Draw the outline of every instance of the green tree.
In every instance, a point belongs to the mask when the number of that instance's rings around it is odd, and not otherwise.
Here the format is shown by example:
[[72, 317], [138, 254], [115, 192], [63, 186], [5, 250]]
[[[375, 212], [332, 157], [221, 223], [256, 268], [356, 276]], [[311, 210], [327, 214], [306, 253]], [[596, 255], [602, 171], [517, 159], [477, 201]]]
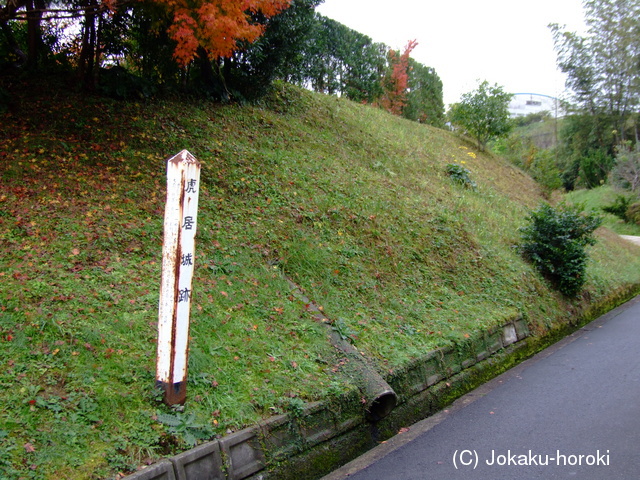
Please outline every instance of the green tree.
[[[275, 79], [290, 79], [296, 75], [295, 65], [300, 63], [302, 58], [302, 45], [306, 43], [310, 37], [315, 19], [315, 8], [323, 0], [292, 0], [290, 7], [267, 21], [264, 35], [253, 43], [245, 42], [231, 57], [220, 60], [216, 69], [220, 84], [236, 98], [252, 100], [263, 95]], [[261, 18], [256, 18], [256, 21], [266, 21]]]
[[342, 96], [354, 101], [377, 105], [412, 120], [423, 122], [440, 127], [444, 126], [444, 107], [442, 97], [442, 83], [434, 69], [420, 64], [408, 56], [415, 43], [411, 41], [403, 51], [395, 51], [381, 43], [374, 43], [372, 39], [333, 20], [316, 14], [306, 38], [299, 43], [298, 57], [287, 63], [283, 78], [322, 93]]
[[[584, 168], [590, 169], [589, 160], [583, 160], [594, 156], [594, 152], [599, 151], [599, 157], [606, 160], [609, 166], [612, 155], [611, 149], [613, 144], [611, 130], [605, 129], [606, 119], [601, 115], [589, 115], [585, 113], [569, 115], [562, 120], [559, 133], [558, 154], [558, 165], [562, 171], [563, 185], [568, 191], [580, 187], [587, 187], [584, 180], [589, 182], [595, 178], [589, 173], [585, 173]], [[600, 185], [600, 180], [605, 177], [601, 175], [593, 182], [593, 186]], [[606, 177], [606, 170], [603, 175]]]
[[402, 114], [405, 118], [443, 128], [445, 123], [444, 116], [443, 89], [443, 85], [441, 80], [433, 68], [425, 66], [411, 58], [409, 60], [409, 72], [407, 102]]
[[[615, 147], [626, 140], [638, 139], [638, 106], [640, 102], [640, 28], [640, 0], [585, 0], [585, 19], [588, 29], [585, 37], [565, 30], [557, 24], [550, 25], [553, 35], [560, 69], [567, 74], [567, 85], [573, 93], [574, 112], [581, 118], [569, 122], [569, 130], [564, 138], [567, 143], [564, 153], [566, 163], [573, 166], [580, 163], [582, 158], [599, 156], [608, 163], [599, 166], [600, 170], [612, 167], [610, 160], [615, 153]], [[591, 165], [585, 165], [587, 169], [593, 170]], [[579, 169], [573, 168], [576, 174]]]
[[[69, 43], [74, 46], [66, 52], [73, 60], [68, 65], [74, 64], [84, 86], [91, 88], [95, 86], [102, 66], [112, 64], [115, 58], [106, 56], [114, 53], [120, 59], [127, 57], [126, 70], [136, 65], [136, 60], [164, 64], [164, 59], [148, 56], [141, 60], [139, 48], [143, 43], [136, 28], [144, 23], [149, 27], [144, 33], [155, 40], [163, 39], [172, 50], [171, 55], [181, 69], [179, 74], [186, 85], [188, 80], [196, 78], [206, 85], [219, 85], [213, 65], [221, 63], [260, 38], [271, 24], [279, 24], [274, 18], [293, 4], [313, 8], [319, 2], [312, 0], [247, 0], [240, 2], [229, 0], [154, 0], [142, 2], [131, 2], [127, 0], [0, 0], [0, 52], [5, 51], [12, 57], [10, 61], [14, 70], [38, 70], [44, 54], [43, 25], [54, 21], [68, 29], [57, 32], [59, 38], [70, 35], [75, 36]], [[26, 24], [26, 45], [21, 45], [16, 32], [21, 24]], [[265, 56], [253, 55], [251, 66], [258, 66]], [[146, 52], [166, 54], [166, 49], [147, 48]], [[164, 29], [165, 37], [159, 34], [160, 28]], [[193, 76], [193, 69], [199, 71]], [[277, 66], [279, 62], [269, 62]], [[119, 79], [127, 77], [119, 74]]]
[[343, 67], [340, 73], [341, 81], [340, 87], [341, 93], [351, 100], [359, 102], [370, 102], [382, 93], [378, 80], [386, 65], [386, 55], [387, 49], [383, 44], [374, 42], [371, 38], [348, 28], [343, 34], [338, 50], [339, 56], [344, 59]]
[[301, 56], [298, 62], [290, 65], [288, 76], [298, 84], [310, 86], [314, 91], [340, 95], [355, 101], [371, 102], [382, 93], [379, 80], [386, 67], [387, 47], [379, 43], [374, 43], [372, 39], [333, 20], [317, 14], [306, 40], [299, 45]]
[[488, 141], [508, 135], [512, 127], [512, 123], [509, 117], [508, 106], [513, 94], [506, 93], [501, 86], [495, 85], [491, 86], [485, 79], [474, 91], [463, 94], [460, 102], [453, 105], [448, 113], [449, 119], [453, 125], [459, 128], [465, 133], [477, 140], [480, 150], [484, 150]]
[[620, 147], [619, 151], [616, 157], [616, 162], [615, 166], [611, 172], [611, 180], [614, 185], [623, 189], [629, 190], [635, 193], [640, 193], [640, 151], [631, 149], [627, 147]]
[[557, 167], [554, 160], [552, 151], [547, 149], [538, 149], [535, 154], [531, 167], [530, 172], [532, 176], [540, 186], [541, 189], [544, 196], [548, 198], [554, 190], [560, 189], [562, 186], [562, 182], [561, 173]]

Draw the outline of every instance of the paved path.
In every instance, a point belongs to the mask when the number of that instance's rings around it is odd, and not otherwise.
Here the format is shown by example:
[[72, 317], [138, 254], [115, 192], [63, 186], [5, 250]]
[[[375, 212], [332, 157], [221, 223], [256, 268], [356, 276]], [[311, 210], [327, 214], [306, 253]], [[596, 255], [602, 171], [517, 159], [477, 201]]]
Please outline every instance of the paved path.
[[633, 236], [625, 235], [621, 235], [621, 237], [638, 245], [640, 245], [640, 236]]
[[583, 329], [460, 399], [447, 410], [415, 425], [341, 469], [327, 476], [322, 480], [457, 480], [462, 479], [485, 480], [544, 479], [627, 480], [640, 478], [640, 296], [593, 322]]

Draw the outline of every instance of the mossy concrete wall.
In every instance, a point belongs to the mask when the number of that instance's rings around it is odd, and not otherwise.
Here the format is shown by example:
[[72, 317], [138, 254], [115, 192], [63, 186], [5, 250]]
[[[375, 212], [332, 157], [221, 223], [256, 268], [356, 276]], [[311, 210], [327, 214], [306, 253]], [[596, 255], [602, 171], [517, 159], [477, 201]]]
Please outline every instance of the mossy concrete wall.
[[197, 447], [174, 457], [166, 459], [127, 477], [127, 480], [314, 480], [341, 466], [394, 435], [401, 429], [436, 413], [459, 397], [576, 330], [580, 327], [631, 298], [640, 292], [640, 284], [614, 293], [605, 301], [593, 306], [569, 323], [558, 324], [544, 336], [530, 336], [526, 320], [516, 318], [501, 326], [452, 346], [429, 352], [385, 378], [399, 397], [397, 406], [388, 416], [375, 423], [367, 421], [360, 394], [355, 390], [345, 393], [341, 398], [308, 404], [302, 411], [273, 417], [254, 426]]

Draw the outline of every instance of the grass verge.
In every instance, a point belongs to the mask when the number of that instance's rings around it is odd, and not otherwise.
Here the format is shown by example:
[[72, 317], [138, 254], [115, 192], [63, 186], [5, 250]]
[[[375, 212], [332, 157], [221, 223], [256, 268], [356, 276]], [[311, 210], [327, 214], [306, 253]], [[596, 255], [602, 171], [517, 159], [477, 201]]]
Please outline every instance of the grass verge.
[[602, 210], [603, 207], [608, 207], [614, 204], [618, 196], [629, 196], [629, 192], [620, 191], [609, 185], [605, 185], [592, 189], [569, 192], [566, 196], [568, 202], [581, 205], [588, 211], [593, 210], [603, 217], [603, 225], [609, 229], [621, 235], [625, 235], [640, 236], [640, 226], [632, 223], [625, 222], [620, 218], [610, 213], [607, 213]]

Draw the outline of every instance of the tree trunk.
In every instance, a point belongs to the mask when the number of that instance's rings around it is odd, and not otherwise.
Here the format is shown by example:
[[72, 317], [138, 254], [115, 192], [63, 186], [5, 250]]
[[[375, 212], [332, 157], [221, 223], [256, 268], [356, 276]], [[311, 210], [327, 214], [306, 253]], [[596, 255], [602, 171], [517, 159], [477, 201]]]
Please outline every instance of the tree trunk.
[[45, 2], [43, 0], [28, 1], [26, 5], [27, 17], [27, 35], [28, 53], [27, 68], [30, 70], [37, 70], [40, 61], [42, 46], [42, 36], [41, 27], [42, 11], [45, 7]]
[[91, 90], [94, 88], [94, 76], [96, 45], [96, 27], [95, 0], [90, 0], [85, 4], [86, 10], [83, 26], [82, 43], [81, 51], [79, 57], [79, 75], [84, 89]]
[[93, 63], [95, 67], [92, 77], [93, 84], [94, 86], [99, 84], [99, 79], [100, 67], [102, 63], [103, 48], [101, 47], [103, 44], [103, 30], [104, 18], [102, 13], [98, 13], [97, 24], [97, 28], [95, 46], [95, 54]]
[[204, 82], [205, 86], [213, 95], [218, 97], [222, 100], [225, 101], [229, 100], [230, 96], [225, 83], [224, 77], [220, 71], [219, 65], [218, 68], [218, 74], [214, 71], [212, 63], [206, 50], [202, 47], [198, 47], [197, 51], [198, 59], [198, 64], [200, 68], [203, 82]]
[[203, 47], [199, 46], [197, 50], [198, 62], [203, 80], [207, 87], [211, 88], [215, 86], [216, 80], [211, 61], [207, 52]]

